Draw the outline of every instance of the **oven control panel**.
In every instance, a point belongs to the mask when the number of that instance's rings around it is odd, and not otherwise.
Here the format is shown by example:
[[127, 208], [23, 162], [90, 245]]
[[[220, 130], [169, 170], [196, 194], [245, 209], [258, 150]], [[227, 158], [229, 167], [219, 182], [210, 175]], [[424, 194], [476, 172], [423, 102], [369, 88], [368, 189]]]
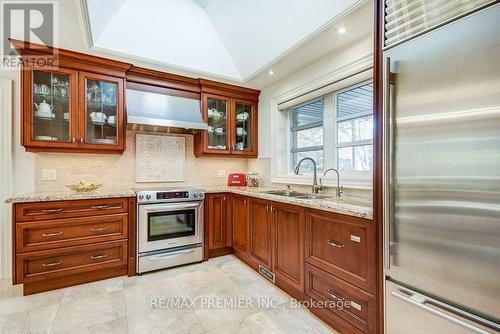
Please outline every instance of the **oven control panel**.
[[200, 189], [174, 190], [165, 190], [161, 189], [159, 190], [152, 190], [150, 191], [146, 190], [136, 191], [137, 195], [138, 203], [165, 202], [175, 202], [190, 201], [203, 200], [205, 196], [204, 194], [204, 190]]

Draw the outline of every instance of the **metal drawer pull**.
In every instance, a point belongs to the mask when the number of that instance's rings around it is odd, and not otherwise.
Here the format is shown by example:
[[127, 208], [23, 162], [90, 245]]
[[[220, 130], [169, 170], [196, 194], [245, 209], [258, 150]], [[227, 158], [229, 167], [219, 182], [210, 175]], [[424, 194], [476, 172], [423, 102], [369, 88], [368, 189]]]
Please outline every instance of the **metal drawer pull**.
[[344, 248], [344, 245], [342, 244], [337, 243], [333, 240], [328, 240], [327, 243], [328, 244], [331, 246], [333, 246], [339, 248]]
[[106, 209], [110, 207], [109, 205], [99, 205], [97, 206], [93, 206], [90, 208], [95, 209]]
[[89, 229], [93, 232], [100, 232], [105, 231], [109, 229], [109, 226], [105, 226], [107, 227], [95, 228], [91, 228]]
[[42, 234], [42, 237], [50, 237], [63, 235], [64, 232], [60, 231], [62, 232], [50, 233], [46, 233]]
[[355, 309], [359, 311], [363, 310], [362, 309], [361, 305], [351, 300], [350, 303], [351, 306]]
[[108, 256], [108, 253], [101, 255], [95, 255], [91, 256], [91, 259], [100, 259], [104, 258]]
[[60, 213], [64, 211], [62, 208], [57, 208], [59, 209], [48, 209], [42, 211], [45, 213]]
[[49, 263], [43, 263], [42, 266], [45, 267], [50, 267], [59, 265], [63, 263], [62, 259], [61, 261], [57, 262]]
[[360, 243], [361, 241], [361, 237], [353, 235], [350, 235], [350, 240], [356, 242]]
[[[409, 303], [418, 308], [454, 323], [457, 325], [479, 334], [490, 334], [491, 332], [476, 326], [464, 320], [468, 319], [486, 327], [498, 329], [498, 326], [490, 321], [472, 314], [468, 312], [460, 310], [436, 300], [432, 299], [406, 288], [401, 288], [398, 290], [409, 296], [403, 295], [393, 291], [390, 295]], [[430, 306], [432, 306], [438, 307], [436, 308]]]
[[326, 294], [335, 299], [340, 300], [344, 300], [344, 298], [341, 298], [332, 293], [330, 289], [328, 289], [327, 291], [326, 289]]

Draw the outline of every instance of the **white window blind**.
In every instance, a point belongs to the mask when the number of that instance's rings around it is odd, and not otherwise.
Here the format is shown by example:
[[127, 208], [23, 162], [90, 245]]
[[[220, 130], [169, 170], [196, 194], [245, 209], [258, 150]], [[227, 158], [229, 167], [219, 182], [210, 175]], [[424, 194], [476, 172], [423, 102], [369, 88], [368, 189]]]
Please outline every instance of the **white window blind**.
[[340, 171], [367, 171], [372, 170], [373, 160], [373, 82], [368, 82], [337, 93], [336, 119], [337, 127], [336, 153], [337, 159], [337, 166]]
[[424, 32], [442, 24], [449, 22], [481, 7], [496, 2], [491, 0], [385, 0], [385, 46], [390, 46]]
[[[303, 157], [312, 157], [317, 163], [318, 170], [323, 170], [324, 163], [323, 150], [323, 128], [324, 106], [324, 97], [319, 98], [293, 107], [289, 110], [291, 119], [291, 164], [290, 169], [292, 170]], [[313, 171], [313, 165], [308, 161], [303, 164], [302, 170], [308, 172]]]

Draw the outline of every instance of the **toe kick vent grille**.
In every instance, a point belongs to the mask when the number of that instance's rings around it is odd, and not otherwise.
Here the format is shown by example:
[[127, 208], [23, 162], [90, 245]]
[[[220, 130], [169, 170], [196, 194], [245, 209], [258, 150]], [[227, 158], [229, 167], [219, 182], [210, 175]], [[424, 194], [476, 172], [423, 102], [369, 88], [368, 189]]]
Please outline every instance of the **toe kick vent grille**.
[[275, 282], [275, 276], [271, 271], [266, 268], [259, 265], [259, 273], [274, 284]]

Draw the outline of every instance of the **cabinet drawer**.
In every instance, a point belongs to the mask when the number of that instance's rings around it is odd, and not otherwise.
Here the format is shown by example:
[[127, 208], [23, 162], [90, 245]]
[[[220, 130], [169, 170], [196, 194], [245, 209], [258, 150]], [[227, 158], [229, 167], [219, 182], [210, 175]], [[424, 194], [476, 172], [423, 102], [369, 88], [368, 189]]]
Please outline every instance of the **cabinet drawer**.
[[82, 200], [59, 201], [16, 204], [15, 212], [16, 216], [16, 221], [29, 221], [46, 220], [63, 218], [82, 217], [101, 215], [124, 213], [128, 212], [128, 198], [110, 198], [108, 199]]
[[29, 282], [54, 278], [61, 277], [72, 274], [125, 265], [127, 260], [127, 241], [115, 241], [81, 246], [61, 248], [63, 249], [42, 251], [29, 253], [17, 254], [16, 259], [16, 274], [20, 282]]
[[306, 219], [306, 261], [314, 265], [356, 285], [372, 292], [374, 291], [374, 262], [375, 264], [374, 255], [375, 254], [371, 221], [327, 212], [315, 211], [308, 211]]
[[18, 253], [50, 249], [94, 243], [113, 240], [126, 239], [128, 235], [128, 214], [116, 214], [118, 215], [94, 216], [82, 218], [73, 218], [31, 222], [22, 222], [16, 224], [16, 249]]
[[366, 292], [320, 269], [306, 263], [306, 286], [305, 291], [308, 296], [318, 301], [324, 301], [328, 309], [341, 317], [364, 332], [372, 333], [375, 329], [376, 304], [373, 296]]

